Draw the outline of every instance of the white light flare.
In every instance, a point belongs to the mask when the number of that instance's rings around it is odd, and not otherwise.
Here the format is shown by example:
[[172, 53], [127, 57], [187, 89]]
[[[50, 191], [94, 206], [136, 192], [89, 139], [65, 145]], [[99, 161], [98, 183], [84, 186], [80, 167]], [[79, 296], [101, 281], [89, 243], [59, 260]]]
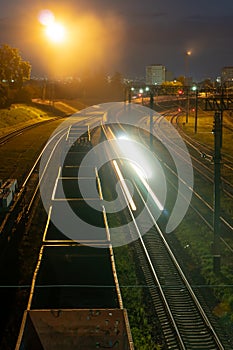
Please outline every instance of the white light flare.
[[160, 211], [162, 211], [164, 210], [164, 206], [161, 203], [158, 198], [152, 190], [149, 185], [146, 179], [145, 173], [141, 170], [142, 169], [133, 163], [130, 163], [131, 165], [137, 173], [141, 181], [145, 187], [152, 199], [155, 203]]
[[113, 164], [117, 173], [121, 185], [125, 195], [128, 202], [128, 203], [133, 211], [137, 211], [135, 210], [137, 209], [132, 197], [124, 179], [122, 174], [116, 161], [117, 160], [113, 160]]
[[136, 172], [140, 178], [148, 179], [146, 178], [148, 178], [146, 173], [145, 172], [143, 168], [134, 163], [130, 162], [130, 164]]
[[62, 42], [65, 39], [66, 33], [64, 26], [62, 24], [55, 22], [47, 26], [46, 27], [45, 32], [48, 38], [52, 41], [56, 43]]
[[[140, 171], [142, 176], [146, 178], [152, 177], [151, 170], [148, 166], [149, 164], [150, 163], [145, 161], [146, 148], [145, 147], [142, 151], [142, 146], [136, 141], [132, 140], [128, 137], [123, 134], [116, 138], [118, 142], [117, 142], [119, 150], [121, 153], [123, 158], [130, 160], [135, 160], [135, 162], [131, 164], [137, 166], [134, 170], [138, 172]], [[138, 164], [142, 165], [139, 168]]]

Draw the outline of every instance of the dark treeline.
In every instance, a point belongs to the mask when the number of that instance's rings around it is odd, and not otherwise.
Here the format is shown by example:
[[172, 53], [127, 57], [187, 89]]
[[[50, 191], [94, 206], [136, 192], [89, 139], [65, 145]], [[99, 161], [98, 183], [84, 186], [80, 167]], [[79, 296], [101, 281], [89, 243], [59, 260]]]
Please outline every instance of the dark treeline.
[[33, 99], [52, 100], [54, 101], [64, 99], [79, 99], [94, 98], [101, 99], [104, 101], [121, 101], [124, 99], [125, 91], [125, 86], [123, 82], [122, 75], [119, 73], [115, 73], [111, 78], [100, 74], [94, 74], [81, 78], [76, 78], [60, 80], [36, 79], [31, 79], [27, 81], [21, 86], [16, 88], [15, 86], [5, 86], [4, 84], [0, 84], [0, 106], [1, 108], [9, 106], [13, 103], [29, 103]]

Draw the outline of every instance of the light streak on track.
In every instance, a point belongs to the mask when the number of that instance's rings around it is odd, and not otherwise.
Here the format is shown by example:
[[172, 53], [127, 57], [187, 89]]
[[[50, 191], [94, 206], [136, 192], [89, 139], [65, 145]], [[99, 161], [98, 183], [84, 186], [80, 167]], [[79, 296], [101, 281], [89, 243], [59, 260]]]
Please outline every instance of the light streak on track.
[[125, 195], [128, 202], [128, 203], [133, 211], [136, 211], [136, 206], [133, 200], [129, 190], [124, 179], [122, 174], [116, 161], [117, 160], [113, 160], [113, 164], [117, 173], [118, 177], [120, 181], [120, 183]]

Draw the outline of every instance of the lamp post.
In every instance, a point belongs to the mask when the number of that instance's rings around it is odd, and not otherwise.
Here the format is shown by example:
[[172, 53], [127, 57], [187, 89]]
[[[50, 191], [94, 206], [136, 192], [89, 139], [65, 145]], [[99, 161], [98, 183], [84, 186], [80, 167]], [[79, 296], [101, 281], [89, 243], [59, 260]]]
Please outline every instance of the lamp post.
[[144, 91], [141, 87], [139, 90], [139, 94], [140, 93], [142, 98], [141, 100], [142, 106], [144, 101], [143, 100], [143, 95]]
[[127, 99], [130, 104], [132, 99], [132, 94], [134, 90], [134, 87], [131, 87], [129, 84], [127, 87], [126, 85], [125, 92], [125, 101], [126, 103]]
[[186, 123], [188, 123], [189, 111], [189, 81], [188, 77], [189, 67], [189, 58], [191, 55], [191, 51], [189, 50], [185, 52], [185, 69], [184, 84], [187, 88], [187, 98], [186, 115]]
[[153, 91], [150, 91], [150, 148], [152, 151], [153, 145], [153, 117], [154, 101], [154, 96]]
[[220, 270], [221, 261], [221, 257], [219, 251], [219, 246], [220, 224], [220, 202], [221, 198], [220, 194], [221, 172], [221, 149], [222, 127], [222, 117], [223, 111], [215, 112], [214, 119], [214, 125], [213, 129], [214, 137], [214, 191], [214, 210], [213, 225], [214, 229], [213, 252], [213, 270], [218, 273]]
[[195, 111], [194, 126], [194, 132], [197, 133], [197, 125], [198, 109], [198, 91], [197, 86], [193, 86], [192, 89], [195, 93]]
[[189, 96], [189, 88], [187, 85], [187, 93], [186, 91], [187, 95], [187, 99], [186, 110], [186, 123], [188, 123], [189, 113], [189, 106], [190, 108], [189, 104], [190, 105], [189, 101], [190, 103]]

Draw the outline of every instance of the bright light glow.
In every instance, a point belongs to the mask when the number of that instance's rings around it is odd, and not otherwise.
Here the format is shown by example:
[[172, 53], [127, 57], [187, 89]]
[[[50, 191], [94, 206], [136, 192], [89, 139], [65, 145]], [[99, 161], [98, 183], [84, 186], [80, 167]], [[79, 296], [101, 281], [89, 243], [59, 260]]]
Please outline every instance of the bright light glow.
[[54, 22], [55, 20], [54, 14], [49, 10], [42, 10], [39, 14], [38, 18], [40, 23], [45, 26], [47, 26]]
[[188, 50], [186, 53], [187, 56], [190, 56], [192, 54], [191, 50]]
[[140, 178], [140, 179], [148, 192], [155, 203], [159, 209], [160, 210], [162, 211], [164, 208], [162, 204], [161, 203], [158, 198], [152, 190], [149, 185], [145, 178], [145, 174], [138, 166], [133, 163], [130, 163], [131, 165], [135, 170]]
[[53, 23], [52, 23], [47, 26], [46, 27], [45, 32], [48, 38], [52, 41], [56, 43], [58, 43], [64, 41], [66, 32], [65, 33], [65, 29], [63, 25], [59, 23], [55, 22]]
[[38, 18], [40, 23], [45, 27], [45, 33], [46, 35], [49, 39], [50, 40], [55, 43], [59, 43], [64, 41], [66, 35], [66, 31], [64, 26], [60, 23], [55, 20], [55, 17], [53, 13], [49, 10], [42, 10], [39, 14]]
[[113, 164], [117, 173], [118, 177], [119, 178], [122, 189], [123, 190], [125, 195], [128, 202], [128, 203], [133, 211], [136, 211], [136, 206], [133, 200], [129, 190], [124, 179], [122, 174], [120, 170], [116, 161], [117, 160], [113, 160]]
[[143, 168], [134, 163], [130, 162], [132, 163], [130, 163], [133, 168], [136, 172], [141, 179], [143, 177], [145, 180], [147, 177], [147, 176]]
[[129, 140], [129, 138], [125, 135], [121, 134], [123, 135], [118, 136], [117, 139], [122, 140]]
[[[136, 172], [145, 178], [150, 178], [152, 175], [150, 165], [148, 161], [146, 161], [145, 153], [141, 150], [141, 146], [136, 142], [131, 139], [126, 135], [122, 133], [117, 138], [118, 142], [117, 144], [123, 158], [130, 160], [130, 163]], [[124, 143], [126, 142], [121, 142], [121, 140], [129, 141], [131, 142]], [[135, 160], [134, 162], [132, 161]]]

